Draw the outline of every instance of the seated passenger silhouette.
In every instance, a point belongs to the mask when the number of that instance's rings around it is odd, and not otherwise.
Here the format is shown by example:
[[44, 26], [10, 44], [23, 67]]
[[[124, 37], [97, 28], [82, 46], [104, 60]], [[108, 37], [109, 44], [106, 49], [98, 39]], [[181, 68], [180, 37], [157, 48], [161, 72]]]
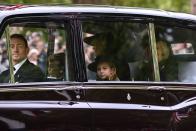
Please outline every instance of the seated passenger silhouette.
[[65, 54], [63, 53], [60, 53], [56, 54], [49, 56], [48, 61], [48, 78], [53, 79], [59, 80], [63, 80], [64, 79], [65, 65]]
[[[160, 79], [162, 81], [177, 81], [178, 79], [178, 74], [177, 76], [178, 70], [177, 63], [172, 59], [170, 50], [167, 43], [164, 41], [158, 41], [156, 46], [157, 48], [157, 55], [159, 67]], [[144, 74], [139, 76], [141, 77], [137, 80], [142, 80], [153, 81], [154, 79], [153, 71], [152, 58], [148, 58], [142, 63], [141, 68], [141, 73]], [[149, 51], [149, 47], [146, 47], [146, 51]], [[149, 57], [148, 55], [147, 57]]]

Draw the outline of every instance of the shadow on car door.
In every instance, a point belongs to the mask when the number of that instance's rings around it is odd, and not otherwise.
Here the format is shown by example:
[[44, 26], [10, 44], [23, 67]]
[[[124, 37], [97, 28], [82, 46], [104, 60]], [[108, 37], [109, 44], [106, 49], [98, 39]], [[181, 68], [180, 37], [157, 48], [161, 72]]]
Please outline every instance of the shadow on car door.
[[155, 89], [156, 85], [151, 84], [147, 83], [135, 83], [103, 82], [91, 83], [87, 82], [84, 86], [86, 93], [87, 100], [89, 104], [93, 110], [93, 130], [100, 131], [112, 130], [119, 131], [136, 131], [159, 130], [168, 130], [170, 126], [170, 122], [173, 112], [170, 108], [172, 102], [177, 103], [174, 98], [169, 98], [168, 93], [163, 90], [159, 89]]
[[5, 85], [1, 85], [0, 92], [0, 129], [3, 130], [43, 130], [48, 130], [46, 131], [55, 130], [59, 130], [80, 131], [86, 131], [91, 130], [91, 115], [90, 110], [88, 104], [84, 101], [83, 97], [83, 93], [81, 90], [79, 85], [70, 84], [61, 84], [53, 82], [53, 84], [33, 84], [35, 85], [29, 84]]

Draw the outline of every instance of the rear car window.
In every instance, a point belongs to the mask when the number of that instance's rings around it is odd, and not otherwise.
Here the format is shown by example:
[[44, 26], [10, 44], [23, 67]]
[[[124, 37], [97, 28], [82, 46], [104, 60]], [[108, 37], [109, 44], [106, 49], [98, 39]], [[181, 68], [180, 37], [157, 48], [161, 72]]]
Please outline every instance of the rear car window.
[[[149, 81], [153, 80], [153, 70], [146, 70], [146, 77], [141, 77], [142, 69], [142, 65], [149, 61], [148, 66], [153, 67], [152, 61], [150, 61], [151, 57], [150, 52], [145, 48], [149, 48], [149, 31], [148, 24], [139, 23], [133, 22], [111, 21], [113, 22], [100, 21], [96, 22], [94, 21], [82, 22], [83, 29], [84, 43], [84, 50], [87, 72], [88, 80], [102, 80], [125, 81], [143, 81], [147, 80]], [[101, 73], [102, 67], [104, 71], [104, 67], [108, 67], [110, 71], [108, 74]]]
[[196, 71], [195, 67], [196, 63], [196, 56], [195, 52], [196, 46], [196, 40], [195, 35], [196, 31], [192, 29], [184, 28], [180, 27], [156, 26], [155, 31], [156, 29], [156, 40], [160, 42], [158, 43], [157, 41], [157, 45], [161, 42], [163, 43], [157, 51], [160, 58], [159, 67], [161, 80], [163, 81], [167, 81], [188, 82], [196, 82]]
[[[120, 81], [163, 81], [170, 82], [196, 82], [196, 69], [194, 68], [196, 64], [195, 47], [196, 49], [196, 39], [193, 35], [196, 33], [194, 29], [188, 28], [174, 24], [173, 26], [167, 25], [162, 25], [154, 24], [154, 34], [149, 33], [150, 31], [148, 23], [143, 23], [124, 21], [86, 21], [82, 23], [83, 29], [83, 41], [84, 51], [88, 81], [101, 81], [105, 80]], [[111, 70], [107, 75], [103, 73], [104, 68], [107, 68]], [[155, 36], [155, 46], [152, 46], [154, 41], [150, 38], [153, 34]], [[155, 77], [157, 69], [159, 74], [157, 76], [161, 78], [156, 79]], [[157, 67], [154, 65], [157, 63]], [[153, 54], [157, 56], [153, 56]]]

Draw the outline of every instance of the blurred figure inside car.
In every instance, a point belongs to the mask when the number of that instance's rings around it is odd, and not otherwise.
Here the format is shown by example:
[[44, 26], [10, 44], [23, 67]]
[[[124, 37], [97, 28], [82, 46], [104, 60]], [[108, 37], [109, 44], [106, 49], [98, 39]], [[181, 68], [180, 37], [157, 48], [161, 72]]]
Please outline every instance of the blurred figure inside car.
[[62, 80], [63, 80], [64, 76], [64, 72], [65, 68], [64, 66], [65, 62], [65, 53], [60, 53], [56, 54], [49, 56], [48, 61], [48, 77], [53, 79]]
[[30, 50], [28, 54], [28, 57], [29, 61], [35, 65], [38, 65], [39, 53], [37, 49], [34, 48]]
[[[164, 41], [158, 41], [156, 45], [157, 51], [157, 57], [159, 66], [159, 70], [160, 76], [161, 81], [177, 81], [178, 79], [178, 72], [177, 63], [174, 62], [170, 56], [171, 56], [170, 47], [169, 49], [168, 43], [167, 43]], [[154, 74], [152, 73], [154, 69], [153, 70], [151, 63], [152, 65], [152, 56], [150, 56], [146, 55], [147, 58], [146, 59], [142, 64], [141, 69], [141, 73], [143, 73], [142, 77], [141, 77], [137, 80], [145, 80], [152, 81], [154, 78]], [[149, 47], [147, 47], [145, 48], [146, 52], [148, 52], [150, 51]]]

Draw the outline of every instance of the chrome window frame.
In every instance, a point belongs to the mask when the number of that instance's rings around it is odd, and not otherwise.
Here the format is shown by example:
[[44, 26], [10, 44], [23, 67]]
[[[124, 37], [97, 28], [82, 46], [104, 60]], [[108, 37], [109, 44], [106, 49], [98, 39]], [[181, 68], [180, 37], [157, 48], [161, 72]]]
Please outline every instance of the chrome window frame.
[[15, 83], [14, 72], [12, 58], [11, 45], [10, 34], [9, 30], [10, 32], [9, 23], [5, 29], [5, 31], [7, 46], [8, 53], [9, 67], [10, 77], [10, 81], [8, 82], [12, 83]]
[[150, 43], [151, 51], [153, 62], [154, 76], [154, 81], [158, 81], [159, 83], [160, 79], [160, 74], [159, 70], [158, 57], [156, 43], [156, 39], [155, 32], [154, 23], [149, 23], [149, 29]]

